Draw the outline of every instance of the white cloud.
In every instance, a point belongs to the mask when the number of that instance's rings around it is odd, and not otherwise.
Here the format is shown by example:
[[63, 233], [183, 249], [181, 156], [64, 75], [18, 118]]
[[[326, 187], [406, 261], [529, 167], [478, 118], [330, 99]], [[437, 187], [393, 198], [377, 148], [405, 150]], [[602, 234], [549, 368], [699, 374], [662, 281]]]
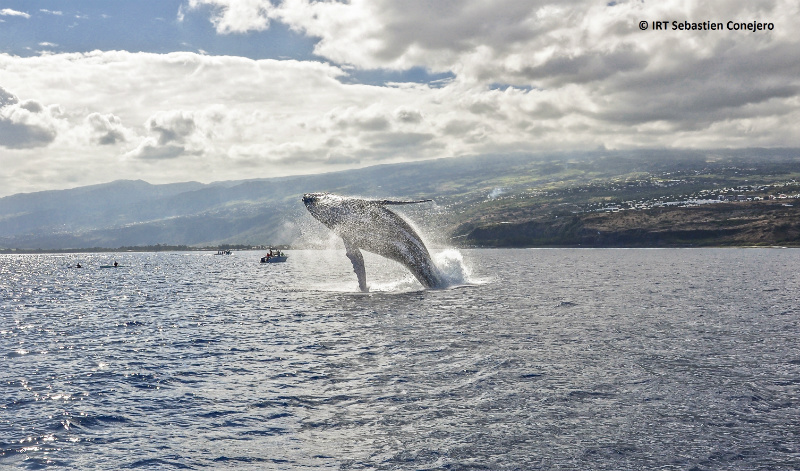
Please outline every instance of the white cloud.
[[57, 120], [61, 110], [57, 107], [46, 107], [37, 101], [29, 100], [20, 102], [17, 97], [0, 87], [0, 146], [12, 149], [21, 149], [41, 147], [46, 146], [54, 140], [57, 134]]
[[192, 114], [181, 111], [173, 111], [171, 112], [159, 112], [148, 120], [147, 127], [149, 131], [158, 134], [158, 144], [163, 145], [174, 143], [184, 143], [196, 131], [197, 127], [194, 121]]
[[87, 139], [91, 142], [101, 145], [113, 145], [129, 141], [132, 137], [132, 131], [125, 127], [119, 117], [112, 114], [102, 114], [97, 112], [93, 112], [86, 117], [85, 122], [87, 128], [88, 135]]
[[[217, 32], [221, 34], [240, 33], [251, 31], [263, 31], [269, 27], [269, 13], [272, 8], [271, 3], [260, 0], [189, 0], [188, 9], [196, 9], [206, 6], [210, 6], [212, 10], [211, 22], [215, 25]], [[178, 20], [183, 21], [185, 13], [181, 6], [178, 13]]]
[[125, 158], [131, 158], [149, 160], [173, 159], [178, 157], [185, 152], [185, 147], [171, 144], [164, 145], [153, 138], [144, 138], [137, 147], [124, 155]]
[[[273, 8], [264, 0], [264, 8], [270, 8], [270, 16], [319, 39], [315, 52], [336, 62], [360, 67], [401, 69], [424, 67], [437, 72], [454, 71], [463, 79], [530, 85], [601, 80], [631, 70], [641, 70], [666, 56], [668, 66], [674, 61], [673, 53], [680, 51], [684, 60], [689, 62], [707, 55], [716, 46], [724, 43], [734, 47], [760, 42], [764, 46], [787, 39], [796, 42], [791, 23], [798, 13], [798, 3], [788, 0], [755, 3], [735, 1], [709, 3], [678, 1], [665, 1], [653, 5], [632, 1], [608, 5], [603, 2], [573, 1], [568, 2], [500, 0], [467, 0], [455, 2], [372, 0], [355, 0], [348, 2], [319, 2], [307, 0], [285, 0]], [[724, 31], [688, 33], [641, 31], [637, 22], [667, 18], [688, 21], [758, 19], [776, 22], [775, 31], [757, 36]]]
[[394, 116], [399, 122], [406, 123], [412, 123], [414, 124], [423, 122], [423, 116], [419, 110], [401, 106], [394, 111]]
[[[660, 3], [567, 1], [465, 0], [457, 2], [354, 0], [347, 2], [228, 0], [188, 0], [178, 12], [206, 12], [220, 35], [262, 30], [279, 21], [318, 40], [315, 52], [330, 62], [260, 60], [189, 53], [152, 54], [109, 51], [21, 58], [0, 54], [0, 85], [30, 101], [4, 105], [6, 136], [11, 124], [28, 126], [31, 135], [14, 134], [20, 143], [0, 156], [7, 171], [23, 177], [43, 162], [31, 145], [47, 146], [48, 167], [67, 172], [81, 155], [87, 161], [86, 183], [136, 175], [149, 181], [200, 180], [308, 173], [368, 164], [491, 152], [594, 149], [598, 148], [800, 146], [794, 123], [800, 120], [800, 46], [792, 21], [800, 16], [800, 4], [786, 0], [764, 2], [669, 0]], [[380, 68], [402, 70], [414, 67], [451, 74], [456, 78], [436, 86], [409, 83], [380, 86], [342, 83], [348, 70]], [[638, 22], [666, 19], [697, 21], [759, 20], [774, 22], [773, 32], [639, 30]], [[50, 103], [58, 103], [64, 112], [47, 112]]]
[[[468, 0], [453, 2], [366, 0], [335, 2], [304, 0], [191, 0], [190, 6], [215, 5], [214, 22], [234, 25], [224, 32], [242, 32], [266, 28], [271, 18], [319, 40], [314, 52], [334, 62], [364, 69], [383, 68], [403, 70], [419, 66], [433, 72], [452, 72], [464, 86], [480, 89], [497, 84], [559, 92], [560, 100], [577, 88], [582, 98], [568, 109], [541, 102], [539, 108], [547, 113], [576, 113], [593, 120], [619, 124], [647, 123], [667, 120], [677, 127], [703, 128], [722, 119], [729, 119], [744, 107], [769, 113], [752, 105], [767, 103], [779, 110], [800, 91], [800, 46], [793, 22], [800, 16], [800, 4], [792, 0], [703, 2], [676, 0], [652, 4], [634, 1], [604, 3], [585, 0], [566, 1]], [[640, 30], [638, 23], [668, 19], [683, 21], [770, 21], [775, 28], [766, 32]], [[253, 22], [237, 21], [242, 11]], [[470, 110], [481, 110], [481, 103], [474, 103]]]
[[0, 16], [17, 16], [22, 17], [28, 19], [30, 18], [30, 14], [23, 12], [18, 11], [11, 9], [5, 8], [7, 9], [4, 9], [0, 10]]
[[142, 139], [138, 146], [123, 156], [127, 158], [152, 159], [170, 159], [179, 157], [185, 153], [192, 154], [208, 154], [213, 156], [213, 144], [207, 138], [214, 134], [210, 126], [206, 126], [206, 133], [198, 126], [197, 119], [202, 121], [207, 117], [213, 115], [214, 111], [204, 112], [192, 112], [177, 110], [171, 111], [159, 111], [148, 119], [145, 124], [145, 129], [148, 135]]

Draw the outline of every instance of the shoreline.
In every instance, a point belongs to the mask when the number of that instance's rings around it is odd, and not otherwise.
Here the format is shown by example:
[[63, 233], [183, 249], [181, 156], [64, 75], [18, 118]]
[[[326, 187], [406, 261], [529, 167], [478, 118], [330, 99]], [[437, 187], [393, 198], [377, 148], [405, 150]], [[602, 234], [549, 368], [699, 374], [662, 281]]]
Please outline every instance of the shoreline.
[[[593, 246], [571, 245], [513, 246], [484, 246], [472, 245], [470, 246], [431, 247], [432, 251], [452, 249], [475, 250], [494, 250], [505, 249], [528, 250], [557, 250], [570, 249], [593, 250], [659, 250], [682, 249], [800, 249], [800, 245], [715, 245], [699, 246], [695, 245], [675, 246]], [[51, 255], [109, 253], [154, 253], [163, 252], [167, 253], [186, 252], [214, 252], [218, 249], [211, 248], [152, 250], [142, 249], [138, 250], [126, 249], [122, 250], [111, 248], [94, 248], [90, 249], [0, 249], [0, 255]], [[328, 249], [289, 247], [280, 250], [332, 250]], [[230, 249], [234, 252], [258, 252], [263, 249]]]

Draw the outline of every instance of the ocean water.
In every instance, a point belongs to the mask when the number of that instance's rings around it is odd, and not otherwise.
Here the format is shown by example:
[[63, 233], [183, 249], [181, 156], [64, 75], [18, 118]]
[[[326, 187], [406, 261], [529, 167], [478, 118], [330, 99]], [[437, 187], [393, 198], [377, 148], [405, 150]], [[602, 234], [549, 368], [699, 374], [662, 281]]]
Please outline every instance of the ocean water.
[[[401, 267], [377, 257], [366, 256], [371, 293], [361, 294], [344, 251], [293, 251], [285, 264], [258, 264], [260, 252], [237, 252], [227, 257], [201, 253], [140, 253], [0, 256], [0, 469], [137, 469], [418, 470], [800, 470], [800, 252], [794, 249], [562, 250], [449, 250], [436, 256], [455, 286], [444, 290], [423, 290]], [[116, 260], [121, 268], [100, 269]]]

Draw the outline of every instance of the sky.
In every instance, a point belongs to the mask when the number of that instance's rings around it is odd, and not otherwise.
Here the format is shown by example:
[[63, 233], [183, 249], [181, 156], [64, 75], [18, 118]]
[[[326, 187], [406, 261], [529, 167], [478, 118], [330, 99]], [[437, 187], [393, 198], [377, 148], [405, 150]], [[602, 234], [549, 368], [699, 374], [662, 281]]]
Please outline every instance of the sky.
[[[800, 3], [795, 0], [644, 1], [528, 0], [136, 0], [0, 0], [0, 196], [102, 183], [118, 179], [141, 179], [153, 183], [246, 179], [326, 172], [379, 164], [471, 155], [669, 148], [706, 149], [762, 147], [800, 147]], [[747, 30], [753, 22], [766, 24], [765, 29]]]

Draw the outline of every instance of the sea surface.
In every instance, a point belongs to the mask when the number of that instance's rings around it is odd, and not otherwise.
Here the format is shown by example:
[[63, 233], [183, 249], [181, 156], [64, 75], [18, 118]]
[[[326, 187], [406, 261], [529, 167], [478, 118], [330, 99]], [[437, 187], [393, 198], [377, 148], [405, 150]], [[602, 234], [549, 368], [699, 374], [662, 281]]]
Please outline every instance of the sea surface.
[[[800, 470], [800, 249], [767, 249], [557, 250], [446, 250], [436, 255], [454, 286], [443, 290], [424, 290], [399, 265], [367, 255], [368, 294], [362, 294], [343, 251], [290, 251], [286, 264], [259, 264], [259, 252], [236, 252], [228, 257], [196, 252], [158, 253], [0, 255], [0, 468], [336, 470]], [[120, 268], [103, 269], [117, 260]]]

